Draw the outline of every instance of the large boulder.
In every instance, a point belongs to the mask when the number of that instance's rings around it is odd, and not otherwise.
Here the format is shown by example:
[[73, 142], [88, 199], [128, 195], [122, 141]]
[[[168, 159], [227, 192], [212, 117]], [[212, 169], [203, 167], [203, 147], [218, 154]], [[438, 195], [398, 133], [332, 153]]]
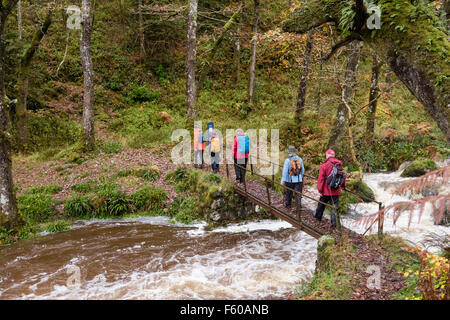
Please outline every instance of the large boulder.
[[428, 172], [433, 171], [438, 169], [438, 167], [436, 163], [432, 160], [426, 159], [428, 160], [416, 160], [406, 167], [401, 174], [401, 177], [418, 177], [427, 173]]

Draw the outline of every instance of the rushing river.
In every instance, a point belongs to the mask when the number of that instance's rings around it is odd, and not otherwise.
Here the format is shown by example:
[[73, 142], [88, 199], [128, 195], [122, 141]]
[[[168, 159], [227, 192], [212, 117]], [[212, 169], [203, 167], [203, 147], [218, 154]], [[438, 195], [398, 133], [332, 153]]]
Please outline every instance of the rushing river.
[[[164, 217], [134, 219], [82, 221], [76, 222], [72, 230], [0, 248], [0, 299], [282, 299], [299, 287], [302, 281], [311, 276], [315, 266], [317, 241], [304, 233], [292, 228], [288, 223], [276, 220], [246, 223], [209, 231], [204, 230], [205, 224], [189, 226], [169, 223], [169, 219]], [[450, 236], [449, 226], [434, 226], [430, 206], [426, 206], [419, 221], [418, 212], [414, 212], [413, 221], [408, 228], [409, 215], [407, 211], [394, 226], [391, 216], [387, 215], [384, 230], [419, 245], [431, 232], [443, 236]], [[413, 195], [395, 195], [394, 189], [409, 179], [401, 178], [399, 172], [366, 174], [363, 180], [374, 190], [377, 200], [387, 205], [400, 201], [409, 201]], [[358, 204], [353, 206], [350, 214], [343, 217], [343, 225], [361, 233], [366, 230], [359, 219], [378, 210], [377, 204]], [[317, 204], [305, 198], [302, 203], [313, 210]], [[450, 186], [441, 186], [438, 194], [448, 194]], [[307, 187], [311, 195], [317, 193], [314, 187]]]
[[280, 299], [300, 285], [301, 280], [312, 274], [315, 265], [317, 241], [309, 236], [292, 228], [286, 223], [278, 221], [265, 221], [230, 227], [209, 232], [203, 231], [203, 224], [192, 227], [169, 224], [167, 218], [144, 218], [135, 220], [79, 222], [72, 231], [50, 235], [36, 240], [24, 242], [0, 249], [0, 299]]

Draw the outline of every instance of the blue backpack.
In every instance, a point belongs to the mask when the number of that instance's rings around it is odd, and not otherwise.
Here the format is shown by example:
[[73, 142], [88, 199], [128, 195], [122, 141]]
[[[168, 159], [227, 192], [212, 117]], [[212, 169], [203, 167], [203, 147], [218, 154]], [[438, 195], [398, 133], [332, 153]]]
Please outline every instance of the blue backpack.
[[201, 143], [206, 142], [205, 137], [203, 133], [199, 133], [198, 138], [198, 142]]
[[246, 136], [238, 136], [238, 152], [241, 154], [247, 154], [249, 151], [249, 146], [250, 142], [248, 137]]

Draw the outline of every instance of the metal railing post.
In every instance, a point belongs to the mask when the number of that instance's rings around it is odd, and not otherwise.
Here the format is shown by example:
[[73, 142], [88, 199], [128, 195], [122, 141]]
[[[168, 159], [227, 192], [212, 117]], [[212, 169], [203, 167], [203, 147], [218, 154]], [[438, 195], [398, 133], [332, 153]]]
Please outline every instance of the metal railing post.
[[274, 166], [275, 166], [272, 162], [272, 188], [276, 187], [275, 186], [275, 175], [274, 173], [275, 171]]
[[227, 178], [230, 178], [229, 170], [229, 166], [227, 162], [226, 164], [226, 168]]
[[297, 217], [300, 224], [300, 225], [302, 224], [301, 217], [301, 211], [300, 207], [299, 198], [298, 200], [299, 195], [297, 191], [295, 191], [293, 195], [295, 196], [296, 207], [297, 213]]
[[270, 207], [271, 205], [270, 192], [269, 190], [268, 183], [266, 183], [266, 190], [268, 199], [268, 203]]
[[383, 208], [383, 206], [380, 202], [379, 206], [379, 210], [380, 212], [378, 220], [378, 236], [379, 240], [382, 240], [383, 238], [383, 234], [384, 216], [384, 212], [382, 212]]

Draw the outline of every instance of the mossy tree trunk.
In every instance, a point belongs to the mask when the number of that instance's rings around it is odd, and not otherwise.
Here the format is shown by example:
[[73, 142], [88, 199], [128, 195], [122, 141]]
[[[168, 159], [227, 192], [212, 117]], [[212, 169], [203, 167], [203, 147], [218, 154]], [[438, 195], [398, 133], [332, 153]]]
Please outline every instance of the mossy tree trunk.
[[235, 37], [234, 46], [233, 61], [234, 59], [234, 80], [236, 85], [238, 85], [240, 81], [240, 71], [241, 67], [240, 63], [241, 55], [241, 45], [240, 40], [241, 34], [241, 30], [240, 26], [238, 26]]
[[6, 101], [5, 90], [5, 71], [6, 43], [4, 36], [5, 23], [8, 17], [18, 0], [0, 1], [0, 225], [9, 229], [16, 228], [20, 222], [20, 216], [17, 207], [12, 175], [11, 144], [10, 122], [9, 115], [8, 105]]
[[142, 9], [143, 7], [143, 0], [139, 0], [138, 6], [139, 24], [139, 28], [140, 48], [140, 59], [143, 60], [145, 56], [145, 38], [144, 25]]
[[[361, 21], [367, 21], [368, 15], [365, 9], [355, 9], [355, 27], [350, 31], [377, 52], [379, 58], [385, 61], [396, 75], [423, 105], [442, 131], [450, 143], [449, 110], [450, 96], [450, 65], [448, 61], [450, 45], [446, 34], [433, 23], [434, 16], [432, 12], [418, 8], [408, 0], [380, 0], [376, 2], [381, 7], [381, 30], [368, 30]], [[291, 32], [304, 33], [315, 27], [328, 22], [340, 23], [342, 16], [342, 10], [349, 3], [339, 0], [306, 0], [302, 6], [295, 11], [290, 19], [284, 23], [283, 30]], [[358, 3], [363, 1], [354, 1]]]
[[305, 105], [307, 88], [307, 82], [309, 74], [310, 68], [311, 53], [313, 44], [313, 33], [314, 32], [310, 31], [307, 36], [306, 41], [305, 48], [303, 65], [301, 77], [299, 86], [295, 116], [296, 122], [300, 128], [303, 117]]
[[197, 103], [197, 91], [195, 71], [196, 65], [196, 36], [197, 24], [198, 0], [189, 0], [190, 7], [189, 5], [187, 40], [187, 54], [186, 77], [187, 105], [188, 109], [187, 113], [189, 119], [193, 120], [197, 118], [196, 101]]
[[43, 25], [37, 28], [31, 42], [30, 46], [27, 48], [20, 61], [18, 76], [18, 84], [17, 84], [19, 95], [16, 110], [18, 133], [22, 150], [25, 151], [28, 136], [27, 131], [27, 125], [26, 108], [29, 80], [29, 71], [33, 57], [37, 51], [43, 38], [47, 32], [51, 24], [52, 20], [53, 6], [51, 6], [48, 11]]
[[[238, 19], [241, 12], [242, 7], [240, 7], [232, 16], [223, 27], [220, 35], [214, 43], [211, 50], [209, 52], [206, 59], [207, 65], [211, 64], [211, 63], [219, 48], [221, 44], [232, 27], [234, 26]], [[197, 99], [199, 94], [202, 89], [209, 69], [207, 66], [203, 66], [199, 72], [197, 88]]]
[[336, 151], [338, 147], [340, 139], [347, 123], [348, 113], [348, 109], [346, 105], [352, 99], [353, 95], [354, 87], [356, 83], [356, 78], [360, 57], [361, 47], [362, 43], [359, 41], [353, 41], [350, 45], [349, 49], [348, 58], [344, 80], [342, 87], [342, 98], [339, 104], [331, 136], [328, 143], [328, 149], [332, 149]]
[[92, 22], [91, 18], [92, 10], [92, 5], [91, 0], [82, 0], [82, 36], [80, 49], [83, 69], [83, 113], [82, 120], [84, 132], [83, 142], [85, 150], [93, 150], [95, 146], [94, 114], [94, 76], [90, 50], [91, 46]]
[[375, 123], [377, 103], [378, 99], [379, 89], [378, 83], [379, 77], [380, 64], [378, 62], [378, 58], [376, 53], [374, 53], [373, 56], [371, 83], [369, 97], [369, 101], [367, 121], [367, 134], [370, 139], [374, 136]]
[[249, 105], [252, 106], [254, 102], [255, 79], [256, 77], [255, 73], [256, 71], [256, 56], [257, 52], [258, 22], [258, 14], [260, 5], [259, 0], [254, 0], [254, 12], [253, 31], [253, 35], [251, 49], [252, 54], [251, 55], [250, 72], [249, 95]]

